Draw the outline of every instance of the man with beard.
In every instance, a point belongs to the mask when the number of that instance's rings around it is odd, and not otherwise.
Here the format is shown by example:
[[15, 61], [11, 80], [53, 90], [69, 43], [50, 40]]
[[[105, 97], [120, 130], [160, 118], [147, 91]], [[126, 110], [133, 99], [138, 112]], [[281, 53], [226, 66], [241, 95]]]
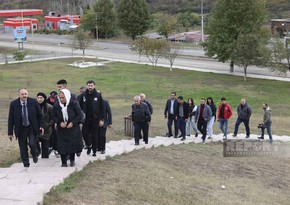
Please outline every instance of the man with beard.
[[87, 148], [87, 152], [88, 156], [93, 150], [93, 156], [96, 156], [97, 148], [98, 147], [97, 143], [99, 140], [99, 131], [100, 127], [104, 125], [104, 120], [103, 99], [101, 93], [95, 89], [95, 82], [91, 80], [90, 80], [86, 82], [87, 89], [80, 97], [80, 99], [79, 104], [86, 116], [85, 120], [83, 124], [83, 137]]

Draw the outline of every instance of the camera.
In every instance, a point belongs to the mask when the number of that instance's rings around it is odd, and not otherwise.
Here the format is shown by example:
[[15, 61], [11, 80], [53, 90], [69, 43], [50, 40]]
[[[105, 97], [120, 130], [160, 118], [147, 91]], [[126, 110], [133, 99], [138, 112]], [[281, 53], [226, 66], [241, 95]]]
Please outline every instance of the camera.
[[259, 128], [263, 128], [263, 123], [259, 123], [257, 127]]

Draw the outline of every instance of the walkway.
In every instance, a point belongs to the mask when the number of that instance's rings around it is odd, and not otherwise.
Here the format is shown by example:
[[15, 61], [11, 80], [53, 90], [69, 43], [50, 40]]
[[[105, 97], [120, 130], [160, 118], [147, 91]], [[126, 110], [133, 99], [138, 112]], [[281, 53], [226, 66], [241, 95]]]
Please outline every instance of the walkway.
[[[74, 172], [82, 170], [90, 161], [104, 160], [108, 157], [112, 157], [144, 148], [148, 149], [153, 147], [164, 146], [193, 143], [201, 143], [200, 137], [196, 138], [192, 136], [181, 142], [180, 138], [177, 139], [165, 137], [160, 137], [150, 138], [148, 144], [146, 145], [142, 142], [139, 146], [135, 146], [133, 139], [129, 140], [111, 141], [106, 144], [106, 154], [102, 155], [98, 153], [96, 157], [88, 156], [85, 149], [79, 158], [76, 158], [76, 166], [64, 168], [60, 167], [60, 158], [56, 158], [53, 154], [49, 159], [39, 159], [38, 163], [34, 164], [31, 159], [32, 164], [29, 168], [24, 168], [22, 163], [16, 163], [8, 168], [0, 168], [0, 205], [34, 205], [41, 204], [45, 193], [48, 193], [52, 187], [61, 183], [64, 179]], [[274, 141], [278, 140], [285, 141], [290, 141], [290, 137], [284, 136], [273, 136]], [[222, 141], [222, 135], [214, 135], [213, 140], [207, 140], [207, 144], [214, 141]], [[238, 135], [237, 139], [244, 139], [244, 135]], [[251, 139], [256, 139], [258, 135], [251, 135]], [[202, 145], [207, 146], [209, 145]]]

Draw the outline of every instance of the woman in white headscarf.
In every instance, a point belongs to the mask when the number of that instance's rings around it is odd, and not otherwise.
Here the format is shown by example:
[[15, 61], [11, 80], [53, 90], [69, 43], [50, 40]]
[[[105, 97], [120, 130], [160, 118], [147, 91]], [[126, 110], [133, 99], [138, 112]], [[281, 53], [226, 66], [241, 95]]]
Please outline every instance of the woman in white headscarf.
[[58, 98], [58, 102], [54, 104], [53, 111], [53, 119], [57, 126], [57, 130], [56, 128], [57, 135], [58, 153], [61, 155], [62, 167], [67, 167], [67, 156], [69, 155], [70, 162], [70, 166], [75, 166], [75, 153], [78, 153], [82, 151], [83, 145], [80, 128], [79, 124], [81, 123], [83, 116], [81, 109], [78, 103], [72, 100], [71, 99], [71, 95], [70, 91], [66, 89], [62, 89], [59, 93]]

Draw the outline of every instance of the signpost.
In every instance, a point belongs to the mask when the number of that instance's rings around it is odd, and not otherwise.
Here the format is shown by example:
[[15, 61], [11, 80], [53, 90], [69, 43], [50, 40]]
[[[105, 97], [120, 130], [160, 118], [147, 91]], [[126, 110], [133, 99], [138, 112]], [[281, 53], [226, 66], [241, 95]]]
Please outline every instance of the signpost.
[[[14, 41], [19, 44], [18, 45], [19, 50], [23, 50], [23, 42], [26, 42], [27, 38], [26, 34], [26, 30], [22, 28], [21, 29], [17, 28], [19, 29], [15, 29], [13, 30], [14, 36]], [[20, 47], [20, 44], [22, 44], [22, 47]]]

